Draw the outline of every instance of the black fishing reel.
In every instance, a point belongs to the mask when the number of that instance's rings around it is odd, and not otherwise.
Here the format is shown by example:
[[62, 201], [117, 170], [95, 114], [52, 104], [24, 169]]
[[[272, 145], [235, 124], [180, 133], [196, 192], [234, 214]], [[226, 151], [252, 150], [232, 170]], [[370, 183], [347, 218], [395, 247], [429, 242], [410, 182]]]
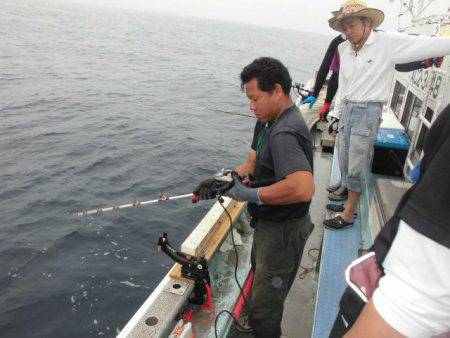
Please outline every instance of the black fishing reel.
[[175, 250], [169, 243], [167, 236], [167, 233], [163, 233], [163, 235], [159, 237], [158, 246], [158, 251], [163, 251], [177, 263], [181, 265], [181, 276], [194, 281], [195, 282], [194, 291], [190, 296], [189, 301], [194, 304], [199, 305], [203, 305], [208, 296], [206, 284], [210, 285], [210, 279], [207, 260], [202, 256], [198, 258], [194, 256]]
[[222, 169], [216, 173], [213, 177], [216, 181], [221, 182], [228, 183], [228, 185], [226, 184], [223, 185], [223, 189], [228, 188], [227, 190], [231, 189], [231, 188], [233, 184], [233, 179], [232, 175], [234, 172], [234, 170], [230, 169]]
[[301, 97], [301, 99], [302, 101], [311, 96], [312, 94], [312, 92], [304, 86], [306, 85], [298, 82], [295, 82], [293, 86], [292, 85], [293, 90], [296, 95], [296, 96]]

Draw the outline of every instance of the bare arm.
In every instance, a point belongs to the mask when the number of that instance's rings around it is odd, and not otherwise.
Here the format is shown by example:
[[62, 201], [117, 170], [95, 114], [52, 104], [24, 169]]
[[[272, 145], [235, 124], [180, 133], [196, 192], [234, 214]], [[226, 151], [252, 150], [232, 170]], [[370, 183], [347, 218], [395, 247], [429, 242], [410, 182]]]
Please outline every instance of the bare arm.
[[270, 186], [261, 188], [259, 192], [259, 198], [263, 204], [278, 205], [284, 205], [308, 201], [311, 200], [315, 190], [314, 182], [312, 173], [308, 171], [298, 171], [289, 175], [284, 179]]
[[252, 174], [253, 172], [256, 161], [256, 154], [255, 150], [251, 149], [249, 150], [247, 161], [238, 167], [236, 168], [236, 172], [237, 172], [239, 176], [243, 177], [244, 175], [248, 173]]
[[388, 338], [401, 338], [405, 337], [393, 328], [380, 316], [375, 307], [371, 298], [367, 304], [366, 304], [356, 322], [352, 328], [343, 338], [360, 338], [358, 337], [373, 338], [381, 337]]

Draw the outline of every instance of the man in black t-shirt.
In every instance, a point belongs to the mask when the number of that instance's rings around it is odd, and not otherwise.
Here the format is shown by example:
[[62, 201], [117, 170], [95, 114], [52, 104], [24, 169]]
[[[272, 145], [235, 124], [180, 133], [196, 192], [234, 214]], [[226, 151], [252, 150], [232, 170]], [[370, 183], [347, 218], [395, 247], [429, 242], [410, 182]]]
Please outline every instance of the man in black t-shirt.
[[[312, 142], [305, 122], [289, 95], [292, 81], [288, 71], [280, 61], [266, 56], [255, 60], [244, 68], [240, 76], [242, 87], [250, 101], [250, 108], [258, 119], [255, 127], [253, 140], [247, 161], [236, 169], [234, 176], [234, 186], [224, 194], [238, 201], [249, 201], [248, 209], [252, 217], [255, 229], [252, 250], [252, 267], [254, 275], [250, 313], [250, 319], [255, 337], [279, 338], [281, 334], [281, 323], [285, 299], [297, 273], [306, 240], [314, 228], [309, 216], [309, 205], [314, 192]], [[273, 181], [272, 185], [259, 188], [249, 188], [243, 184], [238, 176], [242, 177], [250, 173], [255, 181]], [[208, 184], [201, 183], [197, 189], [203, 197], [214, 198], [216, 194], [207, 192]]]

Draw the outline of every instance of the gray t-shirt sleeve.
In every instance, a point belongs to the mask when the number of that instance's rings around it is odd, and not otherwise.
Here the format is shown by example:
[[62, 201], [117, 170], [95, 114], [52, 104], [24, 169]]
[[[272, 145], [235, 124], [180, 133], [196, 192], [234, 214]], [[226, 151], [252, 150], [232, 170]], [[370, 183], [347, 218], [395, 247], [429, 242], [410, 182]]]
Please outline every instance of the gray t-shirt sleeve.
[[290, 174], [299, 171], [306, 171], [313, 172], [310, 164], [303, 149], [301, 138], [297, 136], [294, 132], [288, 131], [282, 131], [275, 134], [276, 135], [271, 135], [270, 145], [274, 166], [274, 170], [277, 182]]

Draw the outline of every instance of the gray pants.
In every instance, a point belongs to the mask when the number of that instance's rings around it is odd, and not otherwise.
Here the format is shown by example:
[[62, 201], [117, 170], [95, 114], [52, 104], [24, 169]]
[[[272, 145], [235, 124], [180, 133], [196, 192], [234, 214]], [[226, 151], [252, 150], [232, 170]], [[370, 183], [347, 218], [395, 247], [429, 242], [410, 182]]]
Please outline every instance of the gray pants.
[[382, 103], [378, 102], [367, 102], [359, 103], [348, 101], [344, 105], [339, 123], [339, 132], [338, 136], [339, 140], [339, 163], [341, 174], [342, 183], [350, 190], [356, 192], [362, 192], [364, 185], [364, 181], [366, 174], [370, 167], [373, 156], [373, 144], [376, 139], [381, 120], [382, 108]]
[[281, 334], [281, 323], [285, 300], [295, 278], [299, 267], [305, 244], [314, 227], [308, 213], [304, 218], [280, 222], [273, 222], [262, 220], [257, 222], [254, 234], [252, 249], [252, 268], [254, 272], [254, 283], [253, 281], [250, 315], [254, 336], [260, 338], [279, 338]]

